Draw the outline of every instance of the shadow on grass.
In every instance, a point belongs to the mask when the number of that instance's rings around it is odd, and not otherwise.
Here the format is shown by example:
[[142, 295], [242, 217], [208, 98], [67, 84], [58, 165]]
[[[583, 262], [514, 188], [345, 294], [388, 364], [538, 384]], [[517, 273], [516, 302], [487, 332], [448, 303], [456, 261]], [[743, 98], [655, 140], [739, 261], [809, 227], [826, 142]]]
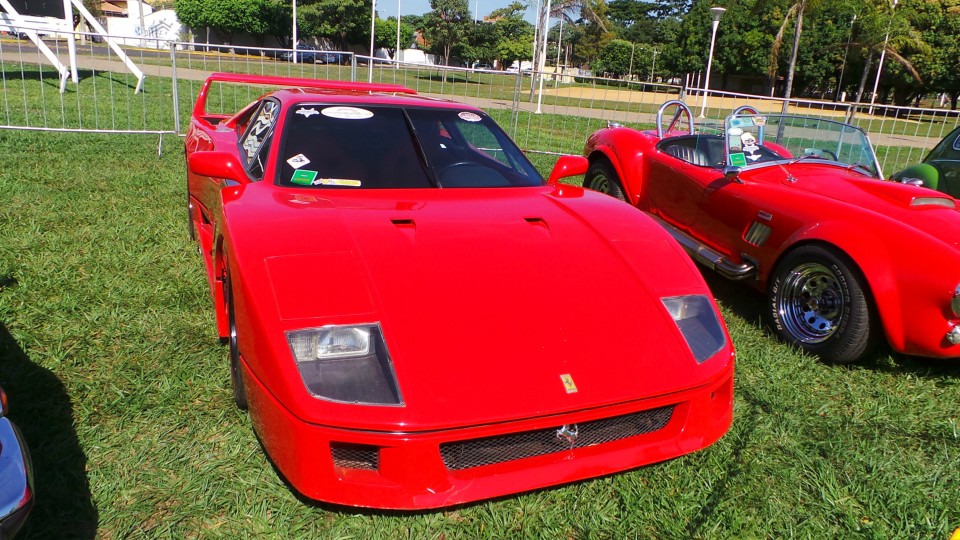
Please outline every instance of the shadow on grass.
[[31, 455], [35, 477], [35, 503], [24, 527], [17, 536], [18, 540], [64, 538], [92, 539], [96, 537], [98, 514], [93, 502], [85, 471], [86, 459], [74, 429], [71, 403], [64, 386], [56, 375], [32, 362], [11, 335], [4, 324], [0, 322], [0, 381], [10, 397], [10, 418], [22, 431]]
[[[3, 77], [5, 81], [37, 81], [58, 91], [60, 82], [58, 72], [52, 67], [44, 66], [44, 71], [37, 70], [35, 65], [31, 64], [29, 69], [9, 69], [4, 65], [3, 70]], [[78, 69], [77, 74], [79, 83], [96, 78], [108, 83], [127, 87], [132, 91], [136, 89], [136, 80], [134, 76], [121, 73], [119, 74], [107, 71], [96, 71], [88, 69]], [[77, 93], [71, 77], [65, 89], [65, 93]], [[126, 78], [132, 77], [134, 81], [132, 85]]]

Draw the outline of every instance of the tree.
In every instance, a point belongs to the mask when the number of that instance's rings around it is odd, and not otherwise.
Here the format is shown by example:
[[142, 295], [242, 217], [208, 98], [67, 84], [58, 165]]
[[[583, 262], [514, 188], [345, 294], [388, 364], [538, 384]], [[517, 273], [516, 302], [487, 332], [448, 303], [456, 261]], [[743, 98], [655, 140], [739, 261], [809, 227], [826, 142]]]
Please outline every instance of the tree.
[[298, 8], [298, 25], [303, 29], [303, 35], [321, 36], [329, 38], [335, 42], [340, 50], [347, 50], [350, 42], [356, 40], [369, 39], [369, 31], [371, 4], [370, 0], [319, 0], [313, 2], [302, 4]]
[[603, 73], [608, 74], [617, 78], [621, 78], [626, 74], [630, 68], [631, 57], [634, 50], [634, 45], [624, 40], [617, 39], [613, 39], [601, 49], [592, 65], [594, 73]]
[[[375, 47], [388, 49], [392, 51], [396, 60], [397, 57], [396, 52], [397, 40], [397, 21], [396, 17], [391, 17], [385, 20], [378, 18], [375, 21], [375, 37], [374, 41]], [[400, 25], [400, 49], [408, 47], [413, 42], [415, 35], [415, 29], [406, 23], [404, 18], [401, 18]]]
[[214, 30], [223, 41], [228, 44], [232, 43], [235, 34], [244, 32], [257, 36], [264, 36], [276, 28], [270, 23], [273, 19], [270, 14], [275, 13], [279, 6], [275, 0], [177, 0], [174, 7], [178, 20], [183, 24], [192, 28], [201, 28], [208, 27]]
[[468, 24], [472, 24], [467, 0], [430, 0], [431, 12], [424, 15], [424, 36], [430, 45], [431, 50], [438, 52], [442, 55], [445, 65], [449, 65], [451, 55], [455, 46], [460, 42], [461, 37], [466, 33]]
[[515, 1], [509, 5], [494, 11], [486, 19], [493, 22], [493, 42], [491, 46], [494, 58], [499, 60], [500, 64], [508, 67], [517, 61], [530, 58], [533, 45], [534, 30], [533, 25], [522, 18], [527, 6]]

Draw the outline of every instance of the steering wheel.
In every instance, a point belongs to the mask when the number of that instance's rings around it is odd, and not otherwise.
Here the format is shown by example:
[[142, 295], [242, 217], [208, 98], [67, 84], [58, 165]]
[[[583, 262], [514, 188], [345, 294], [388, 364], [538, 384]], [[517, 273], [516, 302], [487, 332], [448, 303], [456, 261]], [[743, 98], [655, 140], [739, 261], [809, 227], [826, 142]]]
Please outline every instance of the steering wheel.
[[808, 148], [803, 151], [803, 158], [811, 158], [824, 159], [826, 155], [834, 161], [839, 161], [837, 155], [833, 152], [829, 150], [825, 149], [812, 148]]

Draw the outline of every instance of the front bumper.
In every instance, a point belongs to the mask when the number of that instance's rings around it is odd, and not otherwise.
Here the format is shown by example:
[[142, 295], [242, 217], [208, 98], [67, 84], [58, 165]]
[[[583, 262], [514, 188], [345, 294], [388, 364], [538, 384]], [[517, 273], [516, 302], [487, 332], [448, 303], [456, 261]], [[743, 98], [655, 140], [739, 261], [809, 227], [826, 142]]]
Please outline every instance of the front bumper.
[[29, 454], [18, 429], [9, 419], [0, 416], [0, 538], [5, 539], [12, 538], [23, 524], [33, 504], [33, 485], [32, 466]]
[[[253, 425], [273, 462], [294, 488], [309, 498], [343, 505], [391, 509], [426, 509], [454, 505], [597, 477], [667, 460], [705, 448], [726, 433], [732, 422], [733, 364], [714, 378], [693, 388], [671, 394], [605, 407], [546, 417], [535, 417], [506, 423], [422, 432], [381, 432], [354, 430], [311, 424], [296, 418], [269, 393], [242, 363]], [[571, 443], [571, 431], [578, 432]]]

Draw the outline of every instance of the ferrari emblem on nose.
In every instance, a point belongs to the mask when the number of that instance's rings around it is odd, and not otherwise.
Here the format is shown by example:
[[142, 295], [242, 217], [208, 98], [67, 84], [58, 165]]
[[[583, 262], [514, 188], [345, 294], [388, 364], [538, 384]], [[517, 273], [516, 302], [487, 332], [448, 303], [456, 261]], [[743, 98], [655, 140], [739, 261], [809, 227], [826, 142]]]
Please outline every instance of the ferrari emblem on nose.
[[560, 377], [565, 389], [566, 393], [570, 394], [578, 392], [576, 385], [572, 378], [571, 374], [561, 374]]

